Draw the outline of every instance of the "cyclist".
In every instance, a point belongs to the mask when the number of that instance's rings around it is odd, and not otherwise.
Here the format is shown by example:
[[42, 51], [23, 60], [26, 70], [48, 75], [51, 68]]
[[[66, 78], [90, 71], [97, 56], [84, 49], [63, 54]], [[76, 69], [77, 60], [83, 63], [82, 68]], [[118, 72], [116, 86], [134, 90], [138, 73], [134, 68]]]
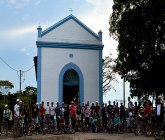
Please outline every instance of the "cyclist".
[[18, 99], [15, 101], [17, 102], [14, 107], [14, 124], [16, 125], [13, 125], [17, 127], [18, 117], [19, 119], [20, 113], [20, 102], [19, 104], [20, 100]]
[[10, 108], [9, 110], [7, 103], [5, 106], [5, 108], [3, 112], [3, 122], [4, 120], [3, 125], [5, 130], [8, 131], [9, 125], [9, 118], [11, 114]]

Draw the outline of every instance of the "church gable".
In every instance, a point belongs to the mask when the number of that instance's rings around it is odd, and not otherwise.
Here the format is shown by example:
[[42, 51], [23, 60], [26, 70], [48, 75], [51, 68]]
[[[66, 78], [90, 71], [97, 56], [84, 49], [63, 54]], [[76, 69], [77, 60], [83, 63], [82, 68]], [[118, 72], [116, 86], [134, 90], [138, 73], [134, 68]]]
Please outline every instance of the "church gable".
[[41, 33], [40, 38], [39, 36], [38, 41], [55, 42], [60, 42], [75, 43], [92, 44], [102, 44], [102, 39], [101, 41], [99, 35], [96, 34], [91, 30], [84, 24], [82, 22], [72, 15], [69, 15], [69, 16], [65, 18], [59, 22], [50, 27]]

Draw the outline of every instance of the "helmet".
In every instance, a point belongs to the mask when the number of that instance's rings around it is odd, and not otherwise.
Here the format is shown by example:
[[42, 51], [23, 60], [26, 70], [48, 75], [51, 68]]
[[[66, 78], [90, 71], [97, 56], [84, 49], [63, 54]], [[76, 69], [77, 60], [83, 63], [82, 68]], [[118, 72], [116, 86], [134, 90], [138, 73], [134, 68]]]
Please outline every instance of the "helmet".
[[6, 105], [5, 103], [5, 107], [8, 107], [7, 103]]
[[21, 99], [17, 99], [16, 102], [19, 102], [20, 100]]
[[71, 104], [75, 103], [73, 102], [75, 101], [71, 101]]

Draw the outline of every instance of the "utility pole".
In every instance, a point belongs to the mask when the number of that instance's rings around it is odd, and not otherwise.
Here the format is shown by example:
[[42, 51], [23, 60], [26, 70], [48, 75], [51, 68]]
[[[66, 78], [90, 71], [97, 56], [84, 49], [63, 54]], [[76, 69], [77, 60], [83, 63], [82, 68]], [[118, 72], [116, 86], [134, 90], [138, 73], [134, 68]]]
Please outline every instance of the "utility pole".
[[124, 108], [125, 106], [125, 76], [123, 79], [123, 96]]
[[20, 74], [19, 77], [20, 75], [20, 88], [19, 99], [21, 96], [21, 80], [22, 74], [21, 70], [19, 70]]

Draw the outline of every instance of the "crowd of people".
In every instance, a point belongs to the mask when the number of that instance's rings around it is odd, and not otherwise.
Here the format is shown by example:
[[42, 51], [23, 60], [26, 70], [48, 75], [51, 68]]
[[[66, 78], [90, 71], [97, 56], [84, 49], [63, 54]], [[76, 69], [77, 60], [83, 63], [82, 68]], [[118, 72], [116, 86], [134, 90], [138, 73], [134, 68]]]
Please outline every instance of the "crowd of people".
[[[19, 99], [16, 100], [16, 103], [14, 107], [14, 114], [13, 112], [14, 120], [14, 128], [16, 128], [20, 117], [23, 116], [25, 125], [26, 124], [31, 123], [32, 120], [38, 123], [39, 119], [46, 120], [49, 124], [49, 121], [53, 122], [53, 126], [54, 130], [58, 130], [62, 127], [66, 127], [70, 125], [71, 125], [72, 129], [79, 131], [80, 128], [82, 128], [82, 124], [84, 124], [84, 131], [88, 131], [92, 130], [92, 132], [96, 132], [110, 130], [115, 126], [126, 120], [130, 121], [133, 114], [137, 114], [139, 111], [143, 112], [143, 117], [147, 119], [148, 118], [153, 114], [153, 107], [152, 102], [148, 99], [148, 95], [146, 95], [146, 99], [142, 106], [142, 104], [137, 102], [133, 103], [130, 97], [128, 97], [128, 108], [124, 107], [123, 103], [118, 104], [118, 103], [114, 101], [112, 105], [110, 100], [108, 104], [104, 103], [100, 106], [97, 101], [95, 103], [91, 103], [91, 106], [89, 102], [89, 101], [84, 104], [85, 103], [75, 102], [73, 101], [69, 104], [64, 102], [60, 105], [58, 101], [54, 106], [54, 102], [48, 103], [47, 101], [46, 106], [44, 102], [40, 103], [42, 104], [34, 103], [34, 104], [31, 111], [27, 104]], [[159, 98], [156, 102], [155, 111], [155, 117], [161, 122], [163, 121], [164, 117], [164, 111], [163, 104]], [[6, 105], [3, 114], [4, 120], [8, 122], [11, 118], [12, 114], [11, 112]]]

